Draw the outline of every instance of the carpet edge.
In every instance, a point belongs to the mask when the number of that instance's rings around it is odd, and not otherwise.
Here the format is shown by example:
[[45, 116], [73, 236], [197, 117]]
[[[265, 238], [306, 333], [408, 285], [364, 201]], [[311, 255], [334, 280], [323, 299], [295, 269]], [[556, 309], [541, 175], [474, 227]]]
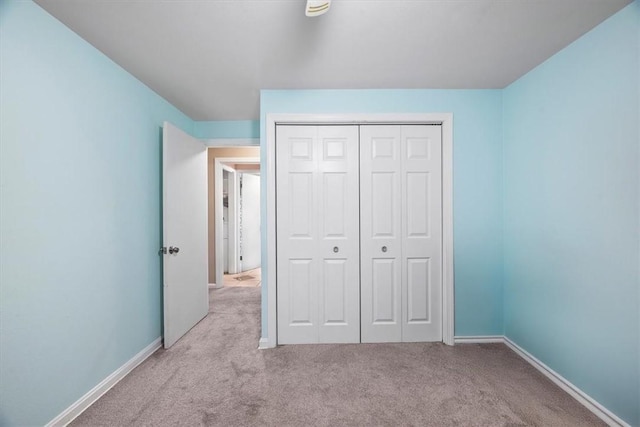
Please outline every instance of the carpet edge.
[[108, 376], [88, 392], [44, 426], [46, 427], [64, 427], [70, 423], [127, 375], [135, 368], [149, 357], [162, 346], [162, 336], [160, 336], [116, 370]]
[[608, 425], [614, 427], [632, 427], [597, 401], [554, 370], [549, 367], [530, 353], [521, 347], [509, 338], [504, 335], [503, 339], [504, 344], [553, 382], [558, 386]]

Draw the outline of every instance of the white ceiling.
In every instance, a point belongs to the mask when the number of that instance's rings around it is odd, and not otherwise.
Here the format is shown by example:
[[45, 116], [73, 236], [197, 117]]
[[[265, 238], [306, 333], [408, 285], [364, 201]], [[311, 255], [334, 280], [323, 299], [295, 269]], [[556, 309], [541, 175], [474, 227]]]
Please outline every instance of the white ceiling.
[[163, 1], [141, 0], [35, 0], [46, 10], [189, 116], [195, 120], [238, 120], [259, 118], [259, 89], [458, 88], [503, 88], [626, 5], [631, 0], [333, 0], [330, 11], [321, 17], [307, 18], [304, 14], [305, 0], [181, 0]]

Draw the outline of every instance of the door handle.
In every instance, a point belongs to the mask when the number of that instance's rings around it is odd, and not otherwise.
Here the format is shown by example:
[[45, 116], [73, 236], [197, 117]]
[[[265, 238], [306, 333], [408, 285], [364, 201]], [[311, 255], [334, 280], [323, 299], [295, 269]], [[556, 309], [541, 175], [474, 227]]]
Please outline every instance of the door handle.
[[177, 254], [179, 251], [179, 247], [176, 247], [170, 246], [168, 251], [170, 255], [171, 254]]

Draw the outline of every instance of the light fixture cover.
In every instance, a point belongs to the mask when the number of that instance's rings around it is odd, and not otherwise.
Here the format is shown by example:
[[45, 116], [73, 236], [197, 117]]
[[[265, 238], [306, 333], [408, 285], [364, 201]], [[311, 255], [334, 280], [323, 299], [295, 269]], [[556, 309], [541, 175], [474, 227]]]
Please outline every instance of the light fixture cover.
[[312, 17], [319, 16], [327, 12], [330, 8], [331, 0], [307, 0], [305, 11], [305, 15], [308, 17]]

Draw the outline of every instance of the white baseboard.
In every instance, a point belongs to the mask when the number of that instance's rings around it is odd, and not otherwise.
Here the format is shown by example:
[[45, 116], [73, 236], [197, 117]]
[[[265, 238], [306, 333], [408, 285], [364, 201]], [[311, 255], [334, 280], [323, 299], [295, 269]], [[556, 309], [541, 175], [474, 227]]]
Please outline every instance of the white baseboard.
[[268, 338], [261, 337], [259, 341], [259, 344], [258, 349], [262, 349], [260, 350], [271, 348], [274, 346], [271, 346], [269, 341]]
[[479, 344], [486, 343], [504, 343], [504, 336], [498, 335], [488, 335], [484, 336], [454, 336], [454, 344], [470, 344], [481, 343]]
[[208, 286], [209, 289], [216, 289], [217, 287], [215, 283], [209, 283]]
[[504, 343], [513, 351], [524, 359], [562, 389], [610, 426], [631, 427], [628, 423], [621, 419], [559, 374], [508, 338], [504, 336]]
[[136, 367], [150, 356], [162, 346], [162, 337], [159, 337], [132, 358], [111, 374], [69, 407], [47, 424], [46, 427], [51, 427], [66, 426], [127, 375]]
[[546, 365], [507, 337], [498, 335], [496, 336], [458, 336], [454, 337], [455, 344], [490, 343], [503, 343], [562, 389], [593, 413], [610, 426], [621, 427], [630, 427], [630, 425], [607, 409], [599, 403], [559, 374]]

